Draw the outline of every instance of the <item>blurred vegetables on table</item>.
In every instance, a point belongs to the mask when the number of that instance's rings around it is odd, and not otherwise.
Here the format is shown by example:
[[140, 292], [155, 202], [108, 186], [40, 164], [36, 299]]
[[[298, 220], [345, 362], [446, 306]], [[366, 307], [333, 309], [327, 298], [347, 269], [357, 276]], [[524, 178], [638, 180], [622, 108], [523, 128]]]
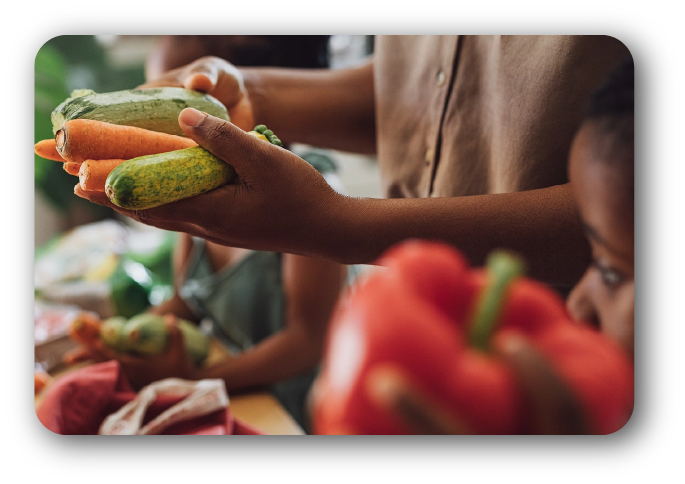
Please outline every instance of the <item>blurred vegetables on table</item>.
[[74, 305], [84, 310], [91, 311], [102, 318], [118, 315], [129, 317], [136, 315], [151, 305], [160, 303], [172, 294], [171, 255], [177, 234], [158, 230], [133, 228], [111, 219], [81, 226], [57, 236], [43, 246], [36, 249], [34, 273], [35, 298], [39, 301]]
[[37, 300], [34, 304], [34, 352], [36, 368], [48, 372], [62, 362], [63, 355], [72, 350], [77, 346], [75, 342], [69, 338], [68, 333], [73, 321], [81, 314], [93, 316], [92, 313], [83, 312], [79, 306], [68, 304], [58, 304]]
[[46, 371], [39, 369], [34, 369], [34, 394], [37, 395], [43, 391], [52, 380], [52, 378]]

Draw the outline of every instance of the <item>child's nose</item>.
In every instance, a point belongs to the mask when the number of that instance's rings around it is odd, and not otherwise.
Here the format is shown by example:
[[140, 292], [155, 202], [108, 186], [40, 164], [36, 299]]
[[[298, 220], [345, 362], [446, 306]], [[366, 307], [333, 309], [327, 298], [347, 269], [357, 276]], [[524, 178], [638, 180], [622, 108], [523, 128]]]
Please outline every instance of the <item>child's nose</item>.
[[577, 285], [573, 288], [566, 301], [567, 309], [572, 318], [578, 321], [583, 321], [598, 327], [599, 322], [596, 310], [592, 301], [589, 281], [590, 275], [589, 269], [584, 275]]

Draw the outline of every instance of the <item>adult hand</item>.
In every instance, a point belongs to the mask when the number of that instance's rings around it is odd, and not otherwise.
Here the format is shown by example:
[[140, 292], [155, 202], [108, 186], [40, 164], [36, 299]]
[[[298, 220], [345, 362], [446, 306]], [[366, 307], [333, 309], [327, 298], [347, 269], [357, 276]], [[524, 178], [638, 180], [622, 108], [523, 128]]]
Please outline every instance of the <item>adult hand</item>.
[[122, 209], [111, 203], [103, 192], [84, 191], [77, 184], [75, 194], [91, 201], [111, 208], [142, 223], [163, 229], [191, 234], [227, 246], [294, 253], [302, 255], [314, 255], [316, 247], [339, 244], [341, 228], [340, 219], [345, 212], [342, 206], [347, 198], [334, 191], [316, 169], [297, 156], [284, 149], [253, 137], [229, 123], [188, 107], [179, 115], [179, 123], [184, 132], [201, 146], [234, 167], [238, 176], [234, 182], [200, 195], [146, 210], [136, 211]]
[[227, 109], [232, 123], [246, 131], [252, 130], [255, 125], [254, 113], [248, 95], [241, 72], [233, 65], [219, 57], [207, 56], [199, 59], [185, 66], [168, 71], [158, 78], [147, 82], [139, 87], [139, 89], [168, 86], [173, 87], [182, 87], [203, 92], [213, 96], [223, 103]]
[[[588, 430], [580, 407], [562, 380], [556, 375], [543, 356], [524, 337], [502, 334], [494, 343], [496, 354], [511, 368], [523, 389], [526, 401], [528, 425], [532, 433], [551, 435], [587, 434]], [[376, 404], [397, 415], [418, 434], [473, 434], [465, 421], [459, 420], [443, 405], [428, 398], [417, 390], [400, 368], [393, 366], [384, 366], [377, 369], [369, 375], [367, 382], [367, 391]]]
[[105, 346], [102, 342], [98, 342], [89, 348], [93, 358], [97, 361], [117, 360], [121, 365], [132, 386], [137, 390], [153, 382], [167, 378], [173, 377], [193, 380], [198, 379], [198, 372], [189, 358], [184, 346], [182, 333], [176, 324], [176, 318], [169, 313], [165, 318], [169, 336], [167, 349], [164, 354], [157, 356], [137, 356], [118, 353]]

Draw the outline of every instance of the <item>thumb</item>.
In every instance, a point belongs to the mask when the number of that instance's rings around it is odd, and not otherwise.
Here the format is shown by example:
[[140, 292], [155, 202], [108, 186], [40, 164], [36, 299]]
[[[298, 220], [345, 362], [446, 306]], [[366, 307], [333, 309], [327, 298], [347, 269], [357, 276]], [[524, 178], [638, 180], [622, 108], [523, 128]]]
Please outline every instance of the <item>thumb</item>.
[[244, 131], [231, 123], [192, 108], [186, 108], [179, 114], [179, 124], [182, 130], [193, 140], [216, 156], [233, 166], [239, 174], [249, 168], [252, 156], [271, 145], [249, 135]]
[[382, 364], [373, 368], [368, 375], [366, 381], [366, 391], [371, 400], [379, 407], [401, 418], [405, 424], [418, 433], [426, 435], [437, 435], [441, 434], [462, 435], [472, 433], [467, 423], [461, 419], [457, 418], [452, 409], [424, 394], [409, 378], [400, 368], [390, 364]]
[[536, 347], [523, 336], [513, 331], [502, 331], [496, 338], [493, 343], [495, 351], [512, 370], [524, 393], [527, 403], [529, 419], [535, 433], [551, 435], [570, 434], [590, 434], [583, 411], [577, 399], [565, 381], [557, 373], [548, 360]]

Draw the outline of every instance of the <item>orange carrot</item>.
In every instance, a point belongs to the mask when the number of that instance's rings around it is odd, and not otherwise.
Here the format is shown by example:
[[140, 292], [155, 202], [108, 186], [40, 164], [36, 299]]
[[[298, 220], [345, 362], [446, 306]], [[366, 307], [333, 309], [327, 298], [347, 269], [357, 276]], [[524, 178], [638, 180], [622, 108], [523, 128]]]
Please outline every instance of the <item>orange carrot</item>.
[[102, 322], [97, 318], [87, 313], [81, 313], [73, 321], [69, 329], [69, 336], [75, 341], [83, 344], [87, 346], [93, 346], [100, 338], [100, 329]]
[[162, 153], [197, 146], [193, 140], [184, 137], [148, 130], [142, 128], [118, 125], [94, 120], [83, 119], [69, 120], [58, 130], [55, 137], [57, 150], [64, 159], [71, 162], [82, 162], [88, 159], [100, 160], [107, 159], [129, 159], [141, 156]]
[[54, 139], [46, 139], [39, 142], [35, 144], [34, 149], [35, 154], [43, 158], [56, 161], [65, 162], [57, 150], [56, 143]]
[[82, 163], [78, 175], [81, 188], [88, 191], [105, 191], [105, 182], [110, 172], [117, 166], [127, 160], [121, 159], [115, 159], [111, 160], [87, 160]]
[[34, 370], [34, 394], [36, 395], [40, 393], [50, 382], [52, 378], [47, 372], [40, 370]]
[[71, 175], [78, 176], [81, 164], [82, 163], [69, 162], [65, 162], [63, 165], [63, 169], [68, 173]]
[[68, 351], [63, 354], [62, 358], [62, 362], [66, 365], [71, 365], [85, 361], [93, 359], [93, 353], [87, 347], [83, 346], [78, 346]]

